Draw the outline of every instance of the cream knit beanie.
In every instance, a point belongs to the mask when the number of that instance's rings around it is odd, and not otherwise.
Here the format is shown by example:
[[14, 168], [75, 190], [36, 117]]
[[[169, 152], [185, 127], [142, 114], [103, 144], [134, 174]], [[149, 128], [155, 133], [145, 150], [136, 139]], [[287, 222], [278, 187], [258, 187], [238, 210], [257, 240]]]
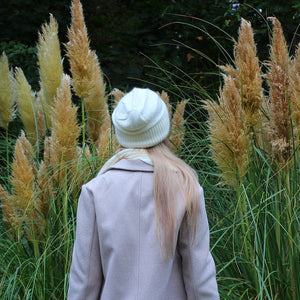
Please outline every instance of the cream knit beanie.
[[121, 146], [129, 148], [147, 148], [156, 145], [166, 139], [169, 133], [170, 123], [168, 111], [166, 106], [162, 99], [156, 93], [149, 89], [135, 88], [122, 98], [115, 109], [112, 115], [112, 119], [114, 126], [117, 139]]

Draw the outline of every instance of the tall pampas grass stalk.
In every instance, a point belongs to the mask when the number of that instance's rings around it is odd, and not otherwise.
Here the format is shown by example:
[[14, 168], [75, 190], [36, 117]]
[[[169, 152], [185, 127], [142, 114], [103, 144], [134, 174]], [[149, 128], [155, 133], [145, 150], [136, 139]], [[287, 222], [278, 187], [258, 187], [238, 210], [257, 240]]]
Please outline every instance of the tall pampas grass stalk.
[[171, 124], [169, 140], [171, 143], [172, 148], [171, 146], [173, 152], [178, 153], [182, 146], [184, 141], [185, 131], [185, 122], [184, 115], [185, 109], [187, 102], [187, 100], [183, 100], [176, 105], [176, 107], [175, 111], [171, 120]]
[[249, 161], [248, 151], [249, 143], [249, 138], [248, 131], [245, 124], [245, 114], [242, 105], [241, 97], [233, 78], [225, 75], [223, 90], [220, 90], [219, 103], [211, 101], [205, 101], [205, 107], [209, 114], [208, 126], [210, 135], [209, 136], [211, 143], [212, 156], [221, 171], [221, 175], [225, 182], [232, 187], [237, 188], [241, 178], [245, 175]]
[[8, 58], [4, 52], [3, 52], [0, 58], [0, 127], [4, 128], [6, 132], [6, 164], [7, 174], [9, 174], [9, 163], [8, 165], [10, 152], [8, 137], [8, 126], [13, 119], [15, 115], [14, 101], [15, 103], [13, 88], [13, 72], [9, 70]]
[[209, 126], [211, 145], [214, 159], [221, 171], [221, 174], [226, 183], [237, 188], [239, 180], [245, 175], [249, 161], [250, 149], [250, 143], [260, 141], [261, 117], [261, 106], [264, 100], [262, 84], [262, 75], [260, 69], [259, 61], [257, 54], [253, 31], [250, 22], [242, 19], [239, 31], [238, 40], [234, 46], [234, 66], [230, 65], [220, 67], [225, 72], [223, 89], [220, 93], [219, 104], [207, 100], [206, 107], [209, 113]]
[[289, 70], [289, 79], [290, 83], [289, 88], [289, 93], [290, 105], [291, 113], [294, 124], [294, 133], [296, 137], [297, 145], [299, 145], [300, 133], [300, 42], [297, 47], [296, 53], [295, 56], [291, 62], [291, 67]]
[[66, 169], [63, 164], [66, 162], [71, 161], [77, 158], [77, 151], [78, 139], [80, 134], [81, 128], [77, 121], [77, 107], [71, 102], [70, 77], [67, 75], [63, 75], [60, 88], [57, 91], [57, 95], [55, 99], [52, 114], [52, 126], [51, 135], [49, 139], [49, 144], [46, 145], [45, 153], [50, 153], [50, 157], [47, 161], [52, 168], [59, 166], [59, 170], [57, 170], [57, 180], [64, 178]]
[[[267, 75], [270, 90], [268, 107], [270, 120], [265, 124], [269, 132], [269, 140], [271, 151], [271, 157], [273, 161], [279, 169], [283, 169], [284, 172], [279, 174], [280, 177], [279, 186], [284, 185], [287, 193], [280, 193], [279, 198], [285, 205], [286, 210], [283, 222], [286, 222], [286, 230], [291, 237], [295, 237], [294, 222], [298, 220], [293, 220], [294, 210], [296, 206], [296, 199], [290, 199], [292, 191], [293, 183], [291, 183], [291, 173], [290, 168], [297, 163], [299, 157], [295, 154], [298, 146], [297, 129], [297, 123], [293, 122], [297, 113], [297, 101], [294, 97], [296, 92], [295, 85], [295, 81], [297, 77], [297, 68], [296, 63], [292, 64], [288, 51], [287, 43], [284, 37], [281, 25], [277, 18], [273, 17], [269, 18], [273, 24], [273, 34], [271, 43], [270, 60], [267, 64], [269, 68]], [[289, 273], [290, 282], [294, 299], [297, 299], [296, 292], [295, 271], [299, 265], [299, 260], [295, 263], [294, 252], [294, 244], [291, 238], [289, 240], [289, 246], [292, 250], [286, 254], [285, 258], [288, 262]], [[281, 245], [285, 240], [281, 238], [282, 232], [282, 225], [278, 222], [275, 227], [277, 244], [281, 247]], [[276, 219], [281, 220], [281, 212], [280, 203], [276, 207]], [[290, 76], [292, 71], [296, 72], [293, 76]], [[299, 233], [297, 242], [299, 242]]]
[[60, 52], [60, 46], [58, 36], [58, 25], [54, 17], [50, 14], [50, 21], [42, 26], [42, 30], [39, 34], [39, 41], [37, 46], [38, 52], [37, 51], [38, 58], [40, 78], [40, 84], [42, 93], [40, 96], [40, 98], [46, 118], [46, 124], [48, 129], [51, 129], [51, 112], [53, 105], [54, 101], [54, 97], [57, 89], [60, 85], [63, 72], [61, 55]]
[[[90, 49], [90, 44], [84, 20], [82, 6], [79, 0], [73, 0], [71, 7], [72, 18], [71, 25], [68, 31], [68, 37], [69, 41], [66, 45], [67, 52], [70, 62], [73, 88], [75, 92], [84, 102], [84, 108], [82, 105], [82, 111], [86, 113], [87, 117], [87, 123], [86, 128], [89, 138], [94, 142], [98, 141], [100, 134], [100, 128], [109, 116], [106, 102], [107, 98], [103, 76], [96, 53]], [[83, 112], [83, 125], [84, 123], [85, 116]]]
[[[220, 93], [219, 102], [206, 101], [205, 106], [209, 114], [208, 126], [213, 157], [226, 183], [234, 187], [236, 196], [232, 195], [228, 202], [229, 208], [224, 211], [224, 217], [216, 227], [217, 237], [214, 245], [216, 257], [221, 269], [221, 281], [227, 282], [233, 279], [226, 289], [231, 296], [235, 288], [240, 299], [298, 299], [300, 295], [300, 287], [298, 274], [300, 270], [299, 254], [300, 250], [299, 219], [299, 164], [297, 134], [297, 87], [298, 73], [297, 61], [298, 51], [292, 63], [289, 57], [286, 43], [279, 21], [275, 18], [271, 18], [274, 24], [271, 45], [270, 60], [266, 65], [268, 69], [265, 77], [269, 86], [266, 96], [262, 96], [260, 67], [252, 43], [244, 39], [244, 33], [251, 33], [248, 24], [242, 21], [239, 38], [234, 50], [235, 67], [230, 66], [222, 67], [226, 74], [223, 87]], [[225, 189], [223, 189], [216, 208], [220, 207]], [[254, 105], [255, 109], [248, 107], [249, 98]], [[248, 73], [247, 64], [252, 71]], [[223, 253], [229, 248], [227, 256]], [[227, 261], [222, 263], [225, 255]], [[243, 167], [238, 167], [239, 161]], [[222, 239], [218, 238], [221, 233]]]
[[269, 136], [269, 141], [271, 148], [273, 161], [281, 167], [289, 168], [287, 167], [293, 153], [292, 146], [293, 132], [291, 127], [289, 105], [290, 101], [288, 92], [289, 82], [289, 78], [290, 60], [287, 45], [282, 30], [280, 22], [275, 18], [269, 18], [273, 23], [273, 34], [271, 44], [270, 60], [267, 64], [268, 68], [267, 78], [269, 86], [269, 100], [267, 104], [269, 115], [269, 120], [265, 122], [265, 126], [267, 129]]
[[170, 103], [170, 99], [168, 93], [165, 91], [160, 92], [162, 93], [157, 92], [166, 105], [168, 110], [170, 121], [170, 133], [168, 139], [169, 140], [171, 149], [173, 152], [178, 154], [182, 146], [184, 141], [185, 131], [185, 122], [184, 115], [185, 109], [187, 102], [187, 100], [183, 100], [178, 103], [177, 104], [174, 113], [172, 111], [172, 106]]
[[45, 125], [44, 116], [41, 110], [41, 106], [39, 104], [39, 100], [31, 89], [31, 87], [27, 81], [22, 69], [17, 68], [15, 74], [15, 85], [16, 101], [19, 114], [24, 126], [25, 131], [28, 138], [33, 145], [42, 138], [46, 130]]
[[125, 96], [125, 93], [120, 90], [116, 88], [114, 88], [111, 92], [110, 94], [113, 95], [114, 99], [114, 108], [115, 108], [121, 99], [121, 98]]
[[9, 69], [8, 60], [6, 54], [3, 52], [0, 58], [0, 126], [6, 129], [8, 128], [8, 125], [10, 121], [14, 118], [14, 104], [13, 81], [13, 77], [12, 73]]
[[263, 101], [262, 75], [260, 71], [259, 61], [257, 54], [253, 31], [250, 23], [243, 19], [242, 19], [239, 31], [238, 40], [235, 44], [234, 49], [234, 61], [235, 67], [229, 65], [221, 67], [227, 74], [233, 78], [236, 86], [241, 95], [242, 107], [244, 111], [246, 126], [256, 133], [260, 126], [260, 108]]
[[36, 154], [32, 146], [32, 145], [27, 138], [24, 132], [25, 131], [21, 131], [21, 136], [20, 134], [19, 141], [21, 142], [22, 148], [26, 157], [28, 161], [34, 174], [38, 173], [37, 172], [36, 161]]
[[[11, 183], [13, 188], [10, 199], [16, 215], [9, 218], [13, 218], [19, 225], [18, 231], [22, 223], [25, 224], [25, 233], [28, 239], [33, 242], [36, 256], [38, 254], [38, 242], [35, 240], [43, 233], [45, 220], [39, 214], [36, 207], [35, 184], [35, 172], [31, 160], [33, 159], [27, 155], [31, 152], [31, 149], [24, 150], [24, 146], [29, 146], [30, 144], [22, 132], [22, 136], [17, 141], [15, 146], [14, 159], [12, 165]], [[18, 233], [18, 237], [20, 237], [20, 233]], [[9, 220], [8, 216], [5, 218]]]
[[162, 100], [163, 100], [167, 107], [170, 119], [171, 121], [172, 115], [172, 105], [171, 107], [169, 96], [167, 92], [165, 91], [160, 92], [162, 93], [158, 93]]
[[34, 188], [34, 173], [32, 169], [31, 164], [28, 159], [23, 148], [21, 141], [18, 139], [15, 146], [14, 159], [12, 165], [12, 178], [11, 182], [13, 187], [13, 194], [14, 196], [12, 201], [19, 210], [24, 214], [31, 215], [33, 210]]

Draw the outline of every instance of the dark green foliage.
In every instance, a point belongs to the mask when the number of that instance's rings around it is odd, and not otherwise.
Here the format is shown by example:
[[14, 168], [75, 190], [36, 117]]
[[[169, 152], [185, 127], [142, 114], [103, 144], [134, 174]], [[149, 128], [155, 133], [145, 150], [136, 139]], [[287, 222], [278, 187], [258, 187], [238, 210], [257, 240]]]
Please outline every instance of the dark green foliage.
[[28, 81], [32, 86], [34, 90], [38, 90], [38, 78], [39, 74], [38, 70], [36, 52], [37, 51], [36, 47], [32, 47], [22, 43], [23, 42], [8, 41], [10, 42], [0, 42], [0, 48], [1, 52], [5, 52], [8, 58], [10, 68], [17, 67], [15, 66], [21, 67], [25, 74]]
[[[232, 49], [232, 40], [220, 30], [225, 30], [230, 36], [236, 37], [241, 17], [251, 21], [255, 30], [255, 36], [261, 60], [267, 59], [269, 49], [265, 45], [268, 38], [269, 30], [266, 16], [275, 16], [282, 22], [283, 28], [287, 41], [294, 47], [299, 41], [299, 34], [294, 35], [299, 22], [300, 8], [297, 0], [283, 1], [269, 1], [196, 0], [191, 1], [151, 0], [140, 1], [134, 0], [127, 1], [115, 0], [108, 1], [100, 0], [82, 0], [87, 27], [91, 41], [92, 48], [96, 50], [108, 82], [111, 88], [117, 87], [126, 90], [135, 85], [157, 85], [165, 87], [159, 80], [168, 78], [156, 69], [147, 57], [151, 57], [157, 64], [174, 72], [178, 77], [174, 83], [180, 83], [181, 76], [185, 80], [190, 80], [189, 76], [209, 90], [214, 93], [219, 84], [218, 79], [215, 75], [216, 67], [203, 56], [196, 53], [193, 49], [205, 54], [214, 62], [218, 64], [225, 64], [228, 58], [212, 39], [216, 39], [225, 49]], [[66, 42], [66, 30], [70, 22], [70, 16], [69, 7], [72, 1], [59, 1], [11, 0], [0, 6], [0, 41], [13, 41], [17, 44], [22, 43], [30, 48], [36, 45], [39, 30], [41, 25], [49, 19], [49, 13], [52, 13], [59, 23], [59, 34], [61, 42]], [[32, 59], [32, 67], [36, 64], [30, 53], [28, 60]], [[191, 17], [196, 17], [203, 20], [196, 20]], [[28, 74], [25, 69], [26, 76], [33, 76]], [[181, 71], [175, 72], [179, 67]]]
[[0, 41], [9, 41], [14, 40], [28, 45], [35, 46], [38, 36], [38, 32], [42, 24], [49, 19], [49, 14], [53, 14], [60, 26], [60, 36], [64, 41], [66, 40], [65, 35], [67, 26], [70, 21], [69, 7], [70, 3], [69, 1], [61, 1], [55, 0], [51, 1], [23, 0], [10, 0], [0, 5]]

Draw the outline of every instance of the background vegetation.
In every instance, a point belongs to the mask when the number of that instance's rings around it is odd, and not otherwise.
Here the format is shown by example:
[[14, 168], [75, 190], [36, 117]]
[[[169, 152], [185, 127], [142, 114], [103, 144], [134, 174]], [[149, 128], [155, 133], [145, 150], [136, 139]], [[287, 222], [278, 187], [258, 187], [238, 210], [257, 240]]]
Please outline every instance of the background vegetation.
[[[222, 64], [226, 62], [229, 57], [221, 53], [211, 37], [217, 39], [230, 54], [232, 47], [232, 40], [223, 34], [221, 30], [225, 30], [231, 37], [236, 37], [241, 17], [251, 22], [255, 31], [261, 61], [268, 57], [268, 48], [265, 46], [269, 33], [265, 18], [271, 16], [275, 16], [281, 21], [286, 38], [293, 49], [299, 40], [299, 35], [294, 36], [298, 25], [300, 8], [297, 0], [263, 1], [257, 1], [209, 0], [205, 1], [197, 0], [190, 1], [172, 0], [123, 1], [119, 0], [106, 1], [98, 0], [82, 0], [83, 6], [92, 49], [97, 51], [106, 79], [112, 87], [125, 88], [144, 84], [138, 80], [152, 81], [155, 85], [157, 79], [149, 77], [148, 73], [158, 75], [158, 71], [146, 66], [152, 65], [146, 56], [150, 57], [157, 63], [165, 67], [169, 64], [173, 64], [189, 74], [208, 89], [212, 86], [216, 88], [215, 82], [219, 79], [214, 76], [203, 76], [204, 73], [216, 73], [215, 65], [200, 55], [196, 55], [191, 49], [196, 49], [208, 55], [212, 62]], [[0, 51], [6, 50], [11, 65], [22, 67], [31, 85], [37, 85], [38, 79], [36, 60], [28, 51], [35, 48], [38, 37], [37, 33], [51, 12], [59, 23], [59, 37], [61, 42], [66, 42], [66, 34], [70, 19], [69, 9], [70, 1], [42, 1], [30, 0], [26, 1], [18, 0], [12, 0], [0, 6]], [[188, 23], [194, 26], [185, 26], [180, 23]], [[182, 43], [192, 48], [186, 48], [178, 43]], [[167, 67], [174, 72], [175, 68]], [[200, 19], [191, 19], [195, 17]]]

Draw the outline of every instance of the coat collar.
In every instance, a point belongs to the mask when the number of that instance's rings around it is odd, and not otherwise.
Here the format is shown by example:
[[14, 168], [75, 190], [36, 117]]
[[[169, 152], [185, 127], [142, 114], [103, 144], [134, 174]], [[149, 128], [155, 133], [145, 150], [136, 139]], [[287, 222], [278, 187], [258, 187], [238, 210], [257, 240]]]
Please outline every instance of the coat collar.
[[148, 164], [143, 161], [139, 159], [121, 159], [121, 160], [107, 169], [104, 173], [105, 173], [110, 170], [119, 170], [136, 171], [149, 172], [153, 172], [154, 168], [152, 165]]

